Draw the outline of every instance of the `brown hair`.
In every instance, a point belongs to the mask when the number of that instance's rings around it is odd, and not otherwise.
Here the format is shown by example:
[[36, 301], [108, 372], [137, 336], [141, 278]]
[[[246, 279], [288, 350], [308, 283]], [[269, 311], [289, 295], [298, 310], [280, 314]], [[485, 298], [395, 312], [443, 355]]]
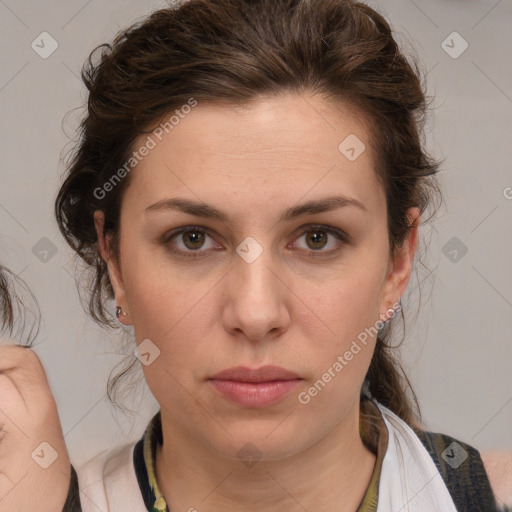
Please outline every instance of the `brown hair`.
[[6, 267], [0, 265], [0, 335], [9, 337], [22, 346], [32, 347], [34, 338], [38, 335], [40, 324], [40, 311], [36, 299], [26, 284], [21, 278]]
[[[129, 174], [104, 195], [97, 192], [115, 176], [132, 155], [135, 138], [155, 127], [163, 118], [191, 101], [245, 104], [264, 95], [312, 92], [332, 101], [353, 106], [368, 121], [376, 171], [386, 193], [390, 252], [402, 244], [411, 227], [406, 213], [408, 208], [418, 206], [422, 215], [439, 191], [435, 175], [439, 165], [424, 151], [422, 134], [427, 103], [418, 66], [401, 52], [385, 19], [365, 4], [347, 0], [191, 0], [177, 2], [174, 6], [159, 10], [117, 34], [112, 43], [99, 45], [91, 53], [82, 71], [82, 78], [88, 90], [88, 111], [80, 126], [81, 138], [68, 165], [67, 175], [56, 200], [55, 210], [60, 229], [69, 244], [93, 272], [92, 292], [88, 296], [90, 314], [102, 325], [116, 326], [113, 315], [105, 309], [106, 301], [114, 297], [105, 263], [99, 254], [93, 216], [95, 209], [105, 212], [105, 232], [112, 236], [112, 252], [118, 257], [119, 214], [123, 191], [129, 181]], [[415, 418], [411, 397], [419, 408], [411, 386], [393, 350], [387, 343], [391, 337], [393, 318], [379, 336], [367, 376], [368, 387], [373, 397], [410, 424]], [[109, 398], [119, 378], [137, 363], [133, 357], [132, 364], [108, 384]]]

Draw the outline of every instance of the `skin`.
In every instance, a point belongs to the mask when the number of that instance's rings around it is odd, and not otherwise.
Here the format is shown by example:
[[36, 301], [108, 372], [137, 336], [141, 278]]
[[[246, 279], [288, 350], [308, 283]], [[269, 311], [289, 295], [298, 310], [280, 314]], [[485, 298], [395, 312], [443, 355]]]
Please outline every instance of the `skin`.
[[[133, 327], [138, 344], [149, 338], [161, 354], [143, 369], [147, 384], [161, 407], [164, 443], [157, 453], [157, 482], [171, 510], [236, 511], [355, 511], [364, 495], [374, 468], [375, 456], [364, 447], [359, 434], [359, 395], [374, 349], [375, 338], [369, 338], [368, 343], [306, 406], [297, 401], [298, 392], [307, 391], [349, 348], [359, 333], [374, 325], [402, 297], [408, 283], [417, 242], [419, 209], [413, 208], [408, 212], [415, 225], [401, 248], [389, 257], [385, 195], [374, 169], [374, 158], [362, 116], [345, 105], [334, 105], [317, 96], [289, 94], [259, 99], [245, 108], [222, 104], [198, 104], [131, 172], [129, 185], [123, 195], [120, 225], [120, 263], [109, 250], [109, 237], [103, 237], [103, 215], [99, 210], [95, 215], [100, 251], [108, 266], [117, 304], [123, 308], [122, 322]], [[221, 370], [241, 365], [256, 369], [269, 363], [296, 372], [303, 379], [298, 390], [277, 403], [262, 408], [244, 407], [227, 400], [206, 380]], [[342, 195], [360, 201], [366, 209], [350, 206], [280, 222], [279, 217], [285, 209], [329, 195]], [[226, 222], [169, 210], [145, 210], [148, 206], [176, 196], [209, 204], [231, 216]], [[356, 134], [367, 148], [355, 161], [349, 161], [337, 147], [350, 134]], [[263, 253], [250, 264], [237, 254], [236, 247], [250, 235], [260, 244]], [[243, 464], [236, 454], [249, 442], [258, 448], [262, 458], [252, 467]], [[162, 241], [162, 236], [181, 226], [201, 226], [208, 232], [196, 242], [191, 232]], [[350, 240], [345, 244], [324, 230], [324, 238], [314, 239], [315, 223], [348, 233]], [[200, 255], [196, 259], [172, 253], [172, 248]], [[146, 134], [134, 145], [137, 149], [146, 139]]]
[[505, 449], [507, 450], [481, 452], [481, 456], [494, 493], [500, 503], [505, 504], [512, 508], [512, 449]]
[[13, 340], [0, 338], [0, 512], [28, 512], [36, 510], [43, 512], [53, 512], [62, 510], [67, 497], [71, 473], [70, 461], [61, 426], [56, 403], [39, 357], [33, 350], [13, 344]]

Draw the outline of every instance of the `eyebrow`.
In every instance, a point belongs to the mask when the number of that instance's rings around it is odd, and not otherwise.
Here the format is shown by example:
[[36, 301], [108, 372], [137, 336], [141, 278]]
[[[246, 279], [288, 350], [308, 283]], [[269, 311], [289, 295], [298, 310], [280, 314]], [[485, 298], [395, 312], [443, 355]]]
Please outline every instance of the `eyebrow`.
[[[349, 198], [342, 196], [328, 196], [315, 200], [309, 201], [299, 205], [291, 207], [283, 212], [279, 218], [279, 222], [290, 221], [302, 216], [330, 211], [344, 207], [353, 206], [365, 212], [369, 211], [358, 199]], [[174, 198], [170, 199], [164, 199], [145, 208], [144, 212], [159, 211], [178, 211], [199, 217], [219, 220], [225, 222], [230, 221], [230, 216], [226, 213], [210, 205], [183, 198]]]

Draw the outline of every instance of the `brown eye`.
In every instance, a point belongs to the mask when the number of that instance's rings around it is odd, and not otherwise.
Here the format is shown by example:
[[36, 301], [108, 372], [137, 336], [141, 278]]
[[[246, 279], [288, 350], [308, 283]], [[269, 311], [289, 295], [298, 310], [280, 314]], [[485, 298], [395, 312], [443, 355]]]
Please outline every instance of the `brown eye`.
[[[192, 226], [185, 226], [163, 236], [162, 238], [162, 242], [170, 251], [182, 256], [193, 257], [197, 257], [206, 255], [207, 249], [211, 249], [217, 247], [212, 238], [203, 228]], [[208, 239], [211, 240], [208, 246]]]
[[[308, 256], [313, 257], [329, 256], [340, 250], [343, 246], [349, 242], [349, 237], [343, 232], [333, 228], [321, 226], [314, 226], [303, 232], [297, 240], [304, 238], [306, 244], [302, 245], [296, 242], [293, 244], [297, 248], [306, 250], [309, 253]], [[326, 248], [328, 250], [322, 250]]]
[[192, 230], [181, 233], [183, 241], [186, 247], [192, 250], [197, 250], [202, 246], [204, 242], [205, 234], [197, 230]]
[[316, 250], [324, 247], [327, 241], [327, 238], [325, 230], [315, 230], [309, 232], [306, 239], [310, 245], [311, 248]]

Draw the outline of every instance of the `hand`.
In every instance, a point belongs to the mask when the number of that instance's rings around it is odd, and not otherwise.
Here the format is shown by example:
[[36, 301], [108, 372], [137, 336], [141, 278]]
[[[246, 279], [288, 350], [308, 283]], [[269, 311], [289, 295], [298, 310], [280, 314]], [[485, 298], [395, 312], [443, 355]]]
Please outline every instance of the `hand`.
[[12, 341], [0, 340], [0, 512], [61, 512], [68, 493], [71, 472], [70, 461], [65, 443], [55, 400], [48, 383], [44, 369], [37, 355], [32, 349], [14, 345]]

